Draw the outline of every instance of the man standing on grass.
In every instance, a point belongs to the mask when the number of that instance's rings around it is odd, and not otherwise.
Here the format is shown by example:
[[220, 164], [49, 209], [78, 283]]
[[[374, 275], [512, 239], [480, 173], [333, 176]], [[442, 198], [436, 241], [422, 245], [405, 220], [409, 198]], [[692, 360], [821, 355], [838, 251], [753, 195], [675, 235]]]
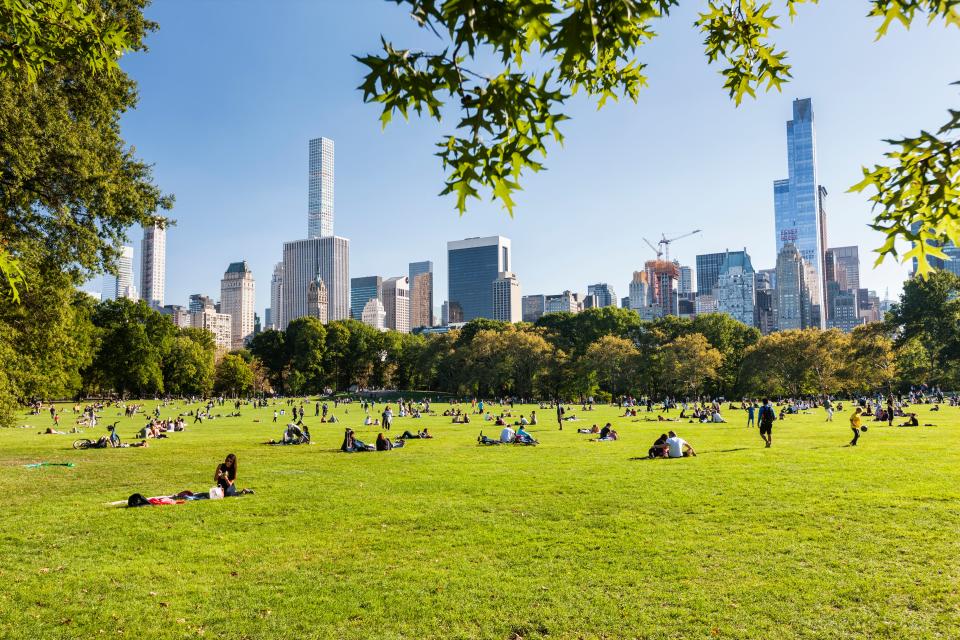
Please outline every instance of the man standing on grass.
[[764, 397], [762, 406], [760, 408], [758, 417], [759, 425], [759, 429], [761, 437], [765, 443], [766, 448], [772, 447], [772, 431], [773, 423], [776, 418], [775, 412], [768, 399]]
[[824, 407], [826, 414], [826, 422], [832, 422], [834, 413], [832, 401], [830, 397], [826, 395], [824, 402]]
[[[755, 403], [751, 401], [747, 408], [748, 415], [747, 428], [755, 426], [755, 416], [756, 408]], [[686, 408], [684, 405], [684, 411]]]
[[559, 427], [559, 430], [562, 430], [563, 422], [563, 415], [564, 411], [562, 407], [561, 403], [558, 399], [556, 408], [557, 410], [557, 419]]

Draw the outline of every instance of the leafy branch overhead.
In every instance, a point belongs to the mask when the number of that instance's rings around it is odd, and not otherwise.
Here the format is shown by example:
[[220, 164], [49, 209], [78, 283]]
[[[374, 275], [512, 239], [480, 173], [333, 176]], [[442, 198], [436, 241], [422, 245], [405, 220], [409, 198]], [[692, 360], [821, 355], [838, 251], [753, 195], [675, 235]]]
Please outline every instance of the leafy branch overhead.
[[[480, 199], [483, 193], [498, 201], [513, 215], [514, 196], [525, 173], [543, 170], [549, 144], [564, 142], [558, 124], [567, 119], [561, 108], [574, 94], [583, 93], [602, 107], [608, 100], [626, 98], [636, 102], [648, 79], [637, 51], [656, 36], [653, 26], [679, 4], [679, 0], [386, 0], [404, 6], [418, 25], [438, 41], [433, 51], [398, 48], [382, 37], [382, 53], [356, 57], [368, 69], [361, 85], [365, 101], [382, 105], [381, 121], [385, 127], [395, 115], [425, 115], [440, 122], [455, 120], [454, 130], [438, 143], [438, 155], [447, 174], [442, 195], [455, 194], [457, 211], [462, 215], [470, 198]], [[956, 143], [957, 117], [953, 111], [953, 121], [936, 134], [923, 133], [919, 138], [892, 142], [901, 149], [888, 155], [893, 165], [864, 172], [868, 179], [855, 188], [878, 187], [875, 202], [880, 208], [874, 227], [887, 233], [888, 241], [879, 251], [882, 257], [896, 255], [895, 240], [957, 239], [958, 212], [951, 198], [960, 186]], [[694, 25], [703, 35], [707, 62], [720, 65], [724, 88], [737, 105], [761, 91], [778, 90], [792, 77], [786, 54], [770, 40], [784, 11], [793, 20], [800, 4], [817, 4], [819, 0], [782, 0], [778, 3], [755, 0], [707, 0]], [[865, 0], [868, 17], [879, 20], [877, 38], [884, 36], [891, 24], [911, 25], [919, 17], [960, 27], [960, 0]], [[894, 193], [902, 185], [917, 189], [917, 195]], [[936, 246], [924, 244], [918, 252], [936, 255]], [[934, 182], [940, 185], [940, 190], [925, 188]]]

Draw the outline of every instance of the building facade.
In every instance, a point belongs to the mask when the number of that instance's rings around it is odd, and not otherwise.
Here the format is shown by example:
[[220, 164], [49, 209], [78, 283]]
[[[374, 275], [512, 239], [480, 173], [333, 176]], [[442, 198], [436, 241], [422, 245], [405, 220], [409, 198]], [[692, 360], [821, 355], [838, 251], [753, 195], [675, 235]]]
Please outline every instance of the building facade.
[[165, 305], [159, 309], [159, 312], [170, 317], [174, 325], [178, 327], [191, 327], [192, 323], [191, 314], [188, 308], [178, 305]]
[[294, 241], [284, 243], [283, 257], [282, 320], [280, 327], [284, 330], [294, 319], [308, 315], [307, 295], [310, 284], [318, 275], [326, 285], [328, 296], [328, 320], [333, 321], [349, 318], [350, 309], [349, 240], [338, 236], [328, 236]]
[[229, 314], [219, 313], [213, 309], [205, 308], [199, 311], [191, 312], [191, 325], [195, 328], [206, 330], [213, 334], [215, 346], [218, 352], [228, 351], [233, 349], [232, 331], [232, 319]]
[[689, 266], [679, 265], [678, 296], [690, 298], [694, 292], [695, 293], [693, 286], [693, 269]]
[[117, 260], [117, 275], [107, 273], [103, 279], [103, 289], [100, 299], [105, 300], [127, 298], [135, 301], [140, 298], [134, 283], [133, 263], [134, 257], [134, 248], [130, 246], [123, 246]]
[[773, 283], [775, 270], [759, 270], [755, 275], [755, 311], [754, 326], [760, 330], [765, 335], [777, 330], [776, 313], [776, 292]]
[[748, 254], [744, 251], [740, 252], [727, 252], [724, 262], [722, 263], [717, 283], [714, 288], [718, 312], [724, 313], [749, 326], [753, 326], [755, 319], [755, 272]]
[[360, 318], [361, 322], [380, 331], [386, 331], [386, 312], [382, 303], [378, 298], [371, 298], [365, 305]]
[[382, 303], [385, 313], [385, 328], [404, 333], [410, 333], [410, 299], [409, 278], [405, 276], [386, 278], [382, 283]]
[[493, 318], [492, 285], [502, 272], [512, 271], [511, 257], [511, 243], [509, 239], [501, 236], [479, 238], [469, 238], [464, 240], [448, 242], [448, 297], [450, 322], [468, 322], [476, 318]]
[[352, 278], [350, 282], [351, 318], [361, 321], [363, 311], [367, 303], [372, 299], [382, 300], [382, 286], [383, 280], [381, 276], [369, 276], [365, 277]]
[[545, 313], [558, 313], [562, 312], [571, 313], [578, 313], [583, 310], [582, 303], [579, 298], [579, 294], [566, 290], [563, 293], [554, 295], [545, 296]]
[[525, 322], [535, 323], [539, 318], [543, 316], [545, 312], [546, 302], [546, 296], [542, 294], [523, 296], [521, 301], [522, 319]]
[[778, 330], [805, 329], [811, 327], [812, 307], [809, 288], [810, 280], [817, 277], [803, 258], [796, 246], [788, 242], [779, 253], [776, 266], [777, 320]]
[[239, 261], [229, 265], [221, 281], [220, 312], [231, 316], [232, 320], [231, 332], [233, 349], [243, 349], [253, 334], [255, 321], [255, 283], [252, 272], [245, 261]]
[[283, 262], [277, 262], [274, 267], [271, 279], [270, 298], [271, 304], [269, 309], [270, 313], [266, 320], [267, 329], [279, 329], [285, 326], [282, 321], [283, 299]]
[[334, 144], [333, 140], [321, 137], [309, 141], [308, 227], [307, 239], [334, 236]]
[[512, 323], [520, 322], [522, 318], [521, 285], [515, 274], [511, 272], [503, 272], [494, 282], [492, 286], [492, 297], [493, 319]]
[[713, 295], [713, 290], [716, 285], [719, 276], [720, 270], [728, 252], [720, 252], [718, 253], [702, 254], [696, 256], [696, 280], [697, 288], [696, 290], [698, 295]]
[[319, 274], [310, 284], [308, 290], [308, 316], [319, 319], [322, 323], [326, 324], [328, 320], [328, 293], [325, 284]]
[[650, 291], [648, 279], [646, 271], [635, 271], [629, 286], [629, 308], [639, 311], [650, 305]]
[[145, 228], [141, 248], [141, 278], [140, 293], [142, 298], [154, 309], [159, 309], [164, 306], [165, 284], [165, 251], [166, 231], [164, 223], [159, 222]]
[[588, 285], [587, 295], [593, 296], [593, 306], [598, 308], [602, 307], [617, 306], [617, 298], [613, 288], [608, 283], [596, 283], [598, 284]]
[[410, 329], [433, 326], [434, 322], [433, 311], [434, 300], [433, 289], [433, 261], [423, 261], [409, 263], [410, 305]]
[[788, 178], [775, 181], [774, 185], [776, 244], [778, 256], [787, 244], [794, 246], [804, 261], [816, 273], [809, 286], [811, 312], [811, 326], [824, 327], [825, 305], [824, 299], [825, 275], [823, 266], [826, 247], [826, 217], [825, 208], [826, 190], [819, 184], [816, 151], [816, 141], [812, 103], [810, 99], [793, 101], [793, 119], [787, 122]]

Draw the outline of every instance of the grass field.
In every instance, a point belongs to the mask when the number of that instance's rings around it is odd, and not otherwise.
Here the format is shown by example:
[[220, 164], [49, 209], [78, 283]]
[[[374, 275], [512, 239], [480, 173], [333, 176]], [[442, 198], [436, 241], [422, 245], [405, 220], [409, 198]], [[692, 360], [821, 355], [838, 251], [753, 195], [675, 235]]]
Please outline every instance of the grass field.
[[[395, 419], [394, 433], [428, 426], [436, 437], [390, 452], [348, 455], [338, 452], [344, 426], [354, 426], [362, 440], [373, 442], [376, 432], [361, 425], [362, 410], [355, 404], [336, 412], [342, 424], [322, 425], [307, 412], [315, 445], [277, 448], [259, 444], [282, 433], [269, 407], [193, 426], [142, 449], [72, 451], [73, 435], [36, 435], [52, 423], [47, 415], [22, 417], [34, 429], [0, 429], [0, 638], [188, 637], [249, 638], [959, 638], [960, 621], [960, 408], [920, 409], [921, 423], [936, 422], [936, 427], [892, 428], [873, 422], [857, 448], [849, 448], [846, 410], [831, 424], [818, 412], [776, 422], [774, 448], [764, 449], [756, 430], [745, 428], [744, 412], [728, 412], [729, 425], [661, 424], [616, 417], [620, 410], [604, 406], [559, 430], [542, 410], [538, 447], [477, 447], [481, 422], [454, 426], [447, 418]], [[256, 489], [255, 496], [126, 510], [104, 506], [138, 491], [148, 496], [209, 489], [216, 464], [230, 451], [239, 456], [239, 485]], [[698, 458], [665, 461], [641, 459], [656, 436], [670, 426], [697, 448]], [[610, 420], [622, 435], [619, 442], [594, 443], [575, 429]], [[105, 420], [121, 419], [120, 435], [129, 440], [144, 420], [116, 418], [109, 408]], [[38, 461], [73, 462], [75, 467], [24, 468]]]

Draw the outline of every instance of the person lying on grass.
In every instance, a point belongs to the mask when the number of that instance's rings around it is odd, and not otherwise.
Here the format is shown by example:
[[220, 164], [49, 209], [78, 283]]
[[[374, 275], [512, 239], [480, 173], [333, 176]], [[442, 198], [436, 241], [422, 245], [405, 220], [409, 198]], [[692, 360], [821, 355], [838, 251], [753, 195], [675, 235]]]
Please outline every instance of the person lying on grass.
[[492, 439], [486, 436], [481, 432], [477, 440], [478, 444], [483, 445], [500, 445], [502, 441], [498, 440]]
[[583, 434], [597, 434], [600, 432], [600, 428], [595, 424], [591, 428], [587, 429], [578, 429], [576, 433]]
[[[217, 466], [214, 477], [215, 484], [221, 488], [225, 497], [239, 495], [236, 487], [237, 471], [237, 459], [235, 455], [231, 453], [226, 456], [225, 461]], [[254, 492], [253, 490], [244, 488], [239, 494], [242, 495]]]
[[431, 439], [434, 437], [429, 434], [427, 429], [425, 428], [416, 434], [415, 434], [408, 430], [405, 430], [403, 434], [400, 435], [400, 439]]

